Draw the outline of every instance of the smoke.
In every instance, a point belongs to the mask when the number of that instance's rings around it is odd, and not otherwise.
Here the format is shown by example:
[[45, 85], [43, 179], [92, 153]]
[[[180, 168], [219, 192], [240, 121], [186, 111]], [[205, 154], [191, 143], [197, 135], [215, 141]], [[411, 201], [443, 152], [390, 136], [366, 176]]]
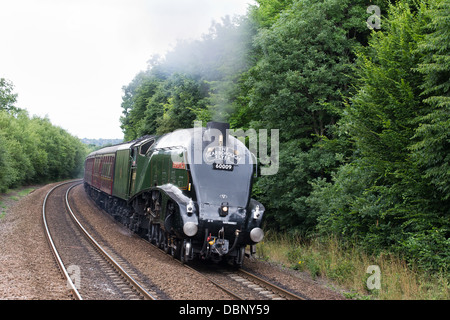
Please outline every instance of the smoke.
[[156, 55], [148, 61], [149, 67], [154, 72], [167, 76], [175, 74], [185, 74], [198, 81], [206, 82], [209, 96], [209, 118], [199, 120], [228, 121], [231, 113], [234, 111], [232, 103], [233, 99], [233, 94], [239, 75], [249, 68], [248, 54], [254, 32], [250, 26], [248, 16], [224, 16], [220, 22], [213, 21], [208, 33], [197, 40], [179, 40], [173, 48], [162, 58]]

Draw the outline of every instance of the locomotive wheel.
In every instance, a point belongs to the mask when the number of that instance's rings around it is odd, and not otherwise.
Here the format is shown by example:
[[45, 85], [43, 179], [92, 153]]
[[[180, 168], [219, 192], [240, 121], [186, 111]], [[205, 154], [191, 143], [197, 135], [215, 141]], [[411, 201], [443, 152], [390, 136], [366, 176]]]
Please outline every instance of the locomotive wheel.
[[160, 228], [159, 237], [159, 248], [165, 251], [165, 247], [166, 241], [165, 232], [161, 229]]
[[237, 249], [238, 253], [236, 257], [234, 258], [233, 265], [238, 268], [242, 267], [245, 254], [245, 248], [244, 246]]
[[148, 234], [148, 239], [150, 243], [154, 244], [155, 241], [156, 231], [155, 225], [150, 221], [149, 223]]
[[183, 244], [179, 239], [173, 239], [173, 245], [171, 248], [171, 253], [172, 257], [179, 260], [183, 262], [180, 257], [181, 257], [182, 250]]
[[152, 240], [153, 232], [152, 228], [152, 224], [149, 220], [148, 228], [148, 232], [147, 237], [148, 235], [148, 240], [151, 244]]
[[186, 261], [185, 252], [185, 248], [184, 241], [180, 241], [182, 240], [178, 241], [180, 249], [179, 247], [179, 260], [184, 264]]
[[169, 245], [169, 253], [174, 259], [176, 256], [176, 241], [173, 239], [169, 240], [171, 241], [171, 245]]
[[159, 225], [157, 224], [153, 224], [153, 242], [157, 247], [157, 243], [159, 238]]
[[155, 245], [159, 248], [161, 246], [162, 238], [162, 233], [159, 225], [155, 225]]
[[170, 250], [168, 249], [170, 249], [168, 241], [169, 241], [169, 237], [167, 232], [165, 232], [164, 235], [164, 240], [162, 246], [163, 244], [163, 248], [162, 248], [166, 254], [168, 254]]

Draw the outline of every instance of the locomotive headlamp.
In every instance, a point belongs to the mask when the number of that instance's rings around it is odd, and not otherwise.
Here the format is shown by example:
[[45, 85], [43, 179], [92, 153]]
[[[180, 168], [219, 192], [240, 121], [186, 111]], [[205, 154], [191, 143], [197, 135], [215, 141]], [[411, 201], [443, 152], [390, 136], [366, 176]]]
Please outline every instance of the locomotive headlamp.
[[219, 214], [221, 217], [225, 217], [228, 213], [229, 209], [228, 204], [228, 202], [223, 202], [225, 203], [222, 203], [220, 208], [219, 210]]
[[257, 227], [258, 228], [253, 228], [250, 233], [250, 237], [253, 242], [257, 243], [261, 241], [264, 237], [264, 233], [262, 229]]
[[186, 235], [190, 237], [194, 236], [197, 232], [198, 231], [198, 227], [195, 223], [191, 222], [186, 222], [183, 227], [183, 231]]
[[193, 199], [190, 199], [188, 204], [186, 208], [187, 212], [189, 215], [193, 213], [194, 209], [194, 204], [192, 200]]
[[254, 210], [252, 210], [253, 215], [253, 219], [255, 219], [255, 220], [259, 218], [261, 214], [261, 212], [259, 206], [258, 204]]

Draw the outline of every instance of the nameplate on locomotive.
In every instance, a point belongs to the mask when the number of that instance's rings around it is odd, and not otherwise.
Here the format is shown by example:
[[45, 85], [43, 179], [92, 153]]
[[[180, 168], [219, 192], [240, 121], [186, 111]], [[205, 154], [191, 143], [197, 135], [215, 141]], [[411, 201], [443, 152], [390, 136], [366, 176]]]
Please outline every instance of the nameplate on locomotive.
[[241, 157], [238, 151], [228, 147], [214, 146], [216, 147], [211, 147], [206, 149], [205, 151], [204, 158], [206, 163], [219, 162], [223, 162], [227, 164], [238, 164], [241, 159]]

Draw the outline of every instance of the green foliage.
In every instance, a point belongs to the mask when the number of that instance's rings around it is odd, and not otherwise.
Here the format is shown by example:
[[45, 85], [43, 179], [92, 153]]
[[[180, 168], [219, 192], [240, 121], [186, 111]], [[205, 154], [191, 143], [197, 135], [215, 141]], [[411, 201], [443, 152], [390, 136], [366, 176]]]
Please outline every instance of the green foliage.
[[[386, 32], [375, 32], [369, 41], [369, 47], [359, 50], [357, 64], [356, 92], [352, 97], [339, 124], [353, 142], [354, 155], [351, 162], [340, 167], [334, 175], [332, 183], [316, 179], [308, 202], [319, 214], [319, 230], [325, 233], [334, 232], [348, 239], [355, 238], [368, 250], [374, 252], [389, 250], [405, 256], [412, 263], [419, 263], [423, 269], [448, 269], [449, 206], [448, 195], [445, 191], [449, 184], [448, 173], [448, 110], [444, 111], [444, 105], [431, 103], [434, 99], [426, 98], [430, 93], [448, 95], [448, 91], [431, 90], [431, 76], [423, 78], [415, 70], [427, 73], [434, 69], [424, 68], [423, 61], [428, 61], [433, 55], [426, 54], [427, 48], [423, 43], [430, 41], [436, 31], [425, 35], [426, 26], [435, 25], [436, 14], [423, 2], [412, 8], [407, 1], [401, 1], [390, 7], [388, 20], [383, 21]], [[435, 83], [434, 88], [446, 88]]]
[[[47, 118], [29, 117], [26, 111], [20, 110], [12, 104], [0, 111], [0, 191], [4, 191], [9, 188], [28, 183], [37, 183], [52, 180], [71, 178], [79, 175], [82, 171], [86, 152], [84, 145], [79, 140], [60, 128], [53, 126]], [[13, 86], [7, 82], [5, 91], [4, 84], [0, 84], [3, 93]], [[14, 104], [16, 95], [14, 93], [13, 98], [5, 99]]]
[[271, 26], [276, 22], [283, 10], [290, 6], [294, 0], [257, 0], [258, 6], [254, 6], [250, 12], [252, 20], [256, 21], [261, 28], [267, 28]]
[[156, 132], [156, 118], [162, 114], [162, 109], [160, 104], [152, 105], [152, 114], [148, 114], [152, 117], [146, 121], [145, 114], [149, 100], [157, 91], [159, 89], [161, 80], [156, 77], [149, 74], [149, 72], [140, 72], [129, 85], [123, 88], [124, 93], [122, 105], [123, 111], [123, 115], [121, 118], [121, 128], [123, 129], [125, 136], [125, 140], [131, 140], [143, 135], [145, 131]]
[[122, 105], [125, 116], [121, 118], [122, 124], [125, 134], [125, 140], [131, 140], [146, 134], [156, 134], [160, 135], [181, 128], [193, 127], [193, 122], [207, 107], [208, 86], [206, 82], [196, 80], [191, 77], [179, 74], [174, 74], [164, 79], [160, 79], [153, 75], [145, 74], [139, 74], [128, 87], [124, 88], [125, 92]]
[[7, 152], [6, 139], [0, 135], [0, 192], [6, 191], [8, 187], [14, 183], [16, 179], [15, 177], [16, 173], [12, 167], [13, 161], [10, 154]]
[[18, 109], [14, 105], [16, 101], [17, 97], [17, 94], [14, 94], [13, 91], [14, 86], [11, 82], [3, 78], [0, 78], [0, 111], [3, 110], [13, 112], [18, 111]]
[[[196, 41], [179, 42], [164, 58], [152, 57], [147, 71], [141, 73], [124, 89], [122, 127], [128, 140], [147, 134], [161, 134], [179, 128], [192, 126], [192, 120], [229, 121], [232, 128], [279, 129], [280, 135], [279, 171], [276, 175], [259, 177], [255, 182], [252, 194], [266, 206], [266, 226], [294, 234], [337, 234], [343, 242], [354, 241], [371, 253], [392, 252], [404, 256], [412, 263], [420, 263], [422, 268], [430, 270], [448, 269], [450, 225], [449, 217], [450, 207], [450, 129], [449, 107], [450, 69], [449, 47], [450, 43], [450, 3], [445, 0], [390, 1], [308, 0], [258, 0], [245, 17], [234, 19], [226, 18], [212, 26], [209, 34]], [[382, 30], [370, 31], [365, 23], [370, 14], [366, 11], [369, 4], [380, 6]], [[330, 272], [337, 278], [352, 271], [345, 265]], [[7, 162], [11, 159], [4, 156], [0, 161]], [[296, 257], [295, 249], [290, 256]]]
[[203, 36], [202, 41], [179, 41], [172, 51], [168, 53], [164, 59], [153, 57], [149, 62], [149, 70], [139, 73], [129, 85], [123, 88], [124, 92], [122, 107], [124, 112], [121, 121], [126, 140], [130, 140], [145, 134], [163, 134], [179, 128], [192, 127], [194, 120], [208, 121], [212, 119], [226, 121], [234, 111], [233, 95], [238, 74], [245, 70], [251, 58], [246, 56], [253, 32], [249, 20], [237, 18], [233, 20], [228, 17], [222, 19], [221, 23], [213, 23], [209, 33]]
[[178, 74], [174, 74], [165, 82], [165, 90], [168, 94], [167, 102], [163, 105], [164, 111], [162, 117], [156, 118], [157, 127], [156, 134], [162, 134], [167, 133], [179, 128], [188, 128], [193, 127], [193, 122], [200, 113], [206, 109], [206, 102], [208, 87], [204, 81], [197, 81], [191, 78]]
[[297, 141], [293, 141], [280, 144], [280, 167], [276, 176], [260, 176], [256, 182], [255, 189], [259, 193], [255, 195], [265, 204], [267, 210], [266, 215], [266, 224], [271, 227], [288, 232], [304, 233], [313, 231], [317, 223], [316, 220], [317, 216], [311, 210], [307, 200], [310, 193], [311, 185], [307, 182], [311, 179], [325, 173], [329, 167], [333, 167], [336, 162], [334, 155], [326, 150], [316, 148], [312, 148], [307, 151], [303, 151]]
[[417, 71], [424, 75], [424, 82], [421, 87], [424, 91], [422, 96], [426, 97], [424, 101], [429, 106], [429, 111], [423, 116], [418, 118], [418, 124], [415, 137], [417, 143], [412, 146], [414, 160], [424, 172], [424, 178], [428, 179], [435, 188], [436, 197], [446, 200], [450, 200], [450, 155], [448, 151], [450, 147], [450, 57], [450, 19], [450, 3], [446, 1], [431, 1], [430, 7], [426, 10], [425, 14], [432, 18], [426, 27], [427, 32], [423, 38], [419, 40], [417, 54], [423, 55], [423, 60], [417, 67]]
[[[265, 21], [254, 39], [255, 51], [261, 54], [255, 65], [242, 76], [240, 84], [239, 112], [232, 116], [231, 122], [238, 126], [258, 128], [276, 128], [280, 130], [280, 169], [277, 175], [260, 177], [256, 185], [260, 199], [267, 206], [267, 222], [271, 227], [283, 230], [295, 230], [303, 233], [312, 231], [315, 227], [317, 215], [311, 210], [307, 202], [311, 189], [310, 181], [318, 177], [327, 179], [332, 169], [339, 165], [335, 153], [318, 145], [323, 139], [333, 137], [332, 129], [344, 108], [344, 100], [350, 93], [355, 48], [361, 46], [357, 38], [369, 32], [360, 22], [365, 20], [363, 6], [347, 1], [312, 1], [293, 1], [283, 7], [269, 27]], [[270, 3], [277, 7], [280, 3], [262, 2], [259, 8], [263, 16], [271, 12]]]

